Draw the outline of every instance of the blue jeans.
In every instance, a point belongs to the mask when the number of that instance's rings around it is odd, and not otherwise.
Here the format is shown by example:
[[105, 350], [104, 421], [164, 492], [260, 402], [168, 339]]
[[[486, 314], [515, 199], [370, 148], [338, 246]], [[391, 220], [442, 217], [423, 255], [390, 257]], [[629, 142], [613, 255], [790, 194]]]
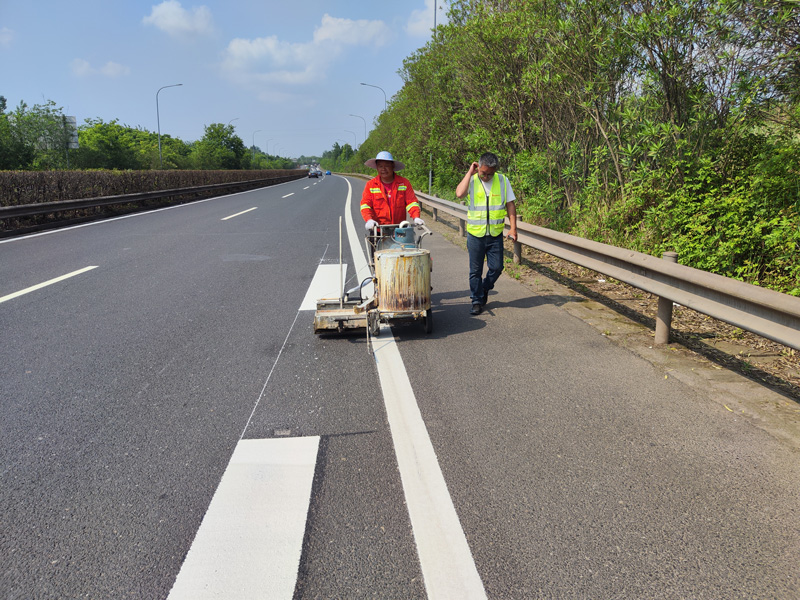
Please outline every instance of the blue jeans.
[[[469, 280], [472, 303], [483, 303], [485, 298], [493, 287], [503, 270], [503, 254], [504, 248], [502, 235], [477, 237], [467, 233], [467, 246], [469, 258]], [[485, 258], [488, 268], [485, 279], [482, 275]]]

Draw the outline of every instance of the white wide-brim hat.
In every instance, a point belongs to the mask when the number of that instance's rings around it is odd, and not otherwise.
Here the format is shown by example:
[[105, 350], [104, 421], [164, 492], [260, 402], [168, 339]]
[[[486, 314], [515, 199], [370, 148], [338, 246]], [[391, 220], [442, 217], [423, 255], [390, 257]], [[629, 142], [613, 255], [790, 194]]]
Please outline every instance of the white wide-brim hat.
[[373, 159], [368, 160], [363, 164], [367, 167], [372, 168], [377, 168], [376, 161], [380, 160], [393, 162], [394, 166], [394, 170], [397, 171], [404, 169], [405, 167], [404, 163], [394, 159], [392, 155], [387, 151], [382, 151]]

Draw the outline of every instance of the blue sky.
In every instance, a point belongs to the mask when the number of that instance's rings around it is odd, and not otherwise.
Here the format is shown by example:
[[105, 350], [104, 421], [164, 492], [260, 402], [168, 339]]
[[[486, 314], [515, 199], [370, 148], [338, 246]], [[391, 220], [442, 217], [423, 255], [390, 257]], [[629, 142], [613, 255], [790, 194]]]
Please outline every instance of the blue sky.
[[[51, 100], [81, 124], [89, 117], [157, 131], [156, 93], [163, 86], [183, 84], [157, 93], [161, 132], [189, 141], [200, 139], [208, 123], [230, 123], [248, 147], [254, 142], [263, 150], [285, 156], [320, 155], [336, 142], [360, 146], [385, 104], [382, 89], [359, 85], [363, 82], [382, 88], [390, 100], [403, 84], [397, 73], [404, 59], [429, 41], [434, 20], [434, 0], [414, 0], [394, 2], [317, 0], [299, 2], [263, 0], [0, 0], [0, 92], [13, 110], [21, 100], [32, 106]], [[440, 25], [446, 18], [447, 2], [438, 0], [436, 22]]]

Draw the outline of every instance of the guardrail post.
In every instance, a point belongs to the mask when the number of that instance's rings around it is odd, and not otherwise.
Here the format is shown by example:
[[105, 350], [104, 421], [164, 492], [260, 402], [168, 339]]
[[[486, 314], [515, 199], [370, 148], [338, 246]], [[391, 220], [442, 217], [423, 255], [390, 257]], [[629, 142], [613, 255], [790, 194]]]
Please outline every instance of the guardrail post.
[[[658, 345], [669, 343], [673, 305], [673, 301], [659, 296], [657, 311], [655, 337], [655, 344]], [[662, 254], [662, 259], [675, 263], [677, 262], [678, 256], [677, 252], [667, 251]]]
[[515, 240], [513, 243], [513, 264], [518, 265], [521, 263], [522, 246], [521, 242]]
[[438, 222], [438, 209], [434, 208], [432, 210], [433, 220], [434, 222]]
[[460, 237], [464, 237], [465, 235], [466, 228], [466, 224], [464, 220], [463, 219], [459, 219], [458, 231]]

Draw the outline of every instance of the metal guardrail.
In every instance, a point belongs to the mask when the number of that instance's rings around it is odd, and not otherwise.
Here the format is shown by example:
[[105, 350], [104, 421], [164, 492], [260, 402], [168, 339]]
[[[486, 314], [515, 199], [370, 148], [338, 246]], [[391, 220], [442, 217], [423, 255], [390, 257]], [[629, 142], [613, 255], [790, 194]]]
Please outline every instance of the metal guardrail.
[[[658, 296], [659, 302], [655, 342], [659, 344], [668, 343], [672, 308], [674, 302], [800, 351], [800, 298], [675, 263], [678, 255], [672, 251], [660, 258], [585, 239], [518, 221], [517, 226], [519, 240], [514, 245], [514, 261], [520, 262], [522, 244], [601, 273]], [[440, 210], [459, 219], [459, 232], [465, 236], [466, 206], [417, 192], [417, 197], [432, 210], [436, 221]]]
[[156, 199], [190, 194], [216, 191], [221, 192], [255, 185], [264, 187], [297, 179], [307, 176], [304, 170], [299, 176], [285, 176], [228, 183], [224, 183], [139, 193], [41, 203], [13, 206], [6, 206], [0, 207], [0, 219], [33, 216], [41, 214], [51, 214], [73, 210], [119, 204], [135, 203], [150, 199]]

